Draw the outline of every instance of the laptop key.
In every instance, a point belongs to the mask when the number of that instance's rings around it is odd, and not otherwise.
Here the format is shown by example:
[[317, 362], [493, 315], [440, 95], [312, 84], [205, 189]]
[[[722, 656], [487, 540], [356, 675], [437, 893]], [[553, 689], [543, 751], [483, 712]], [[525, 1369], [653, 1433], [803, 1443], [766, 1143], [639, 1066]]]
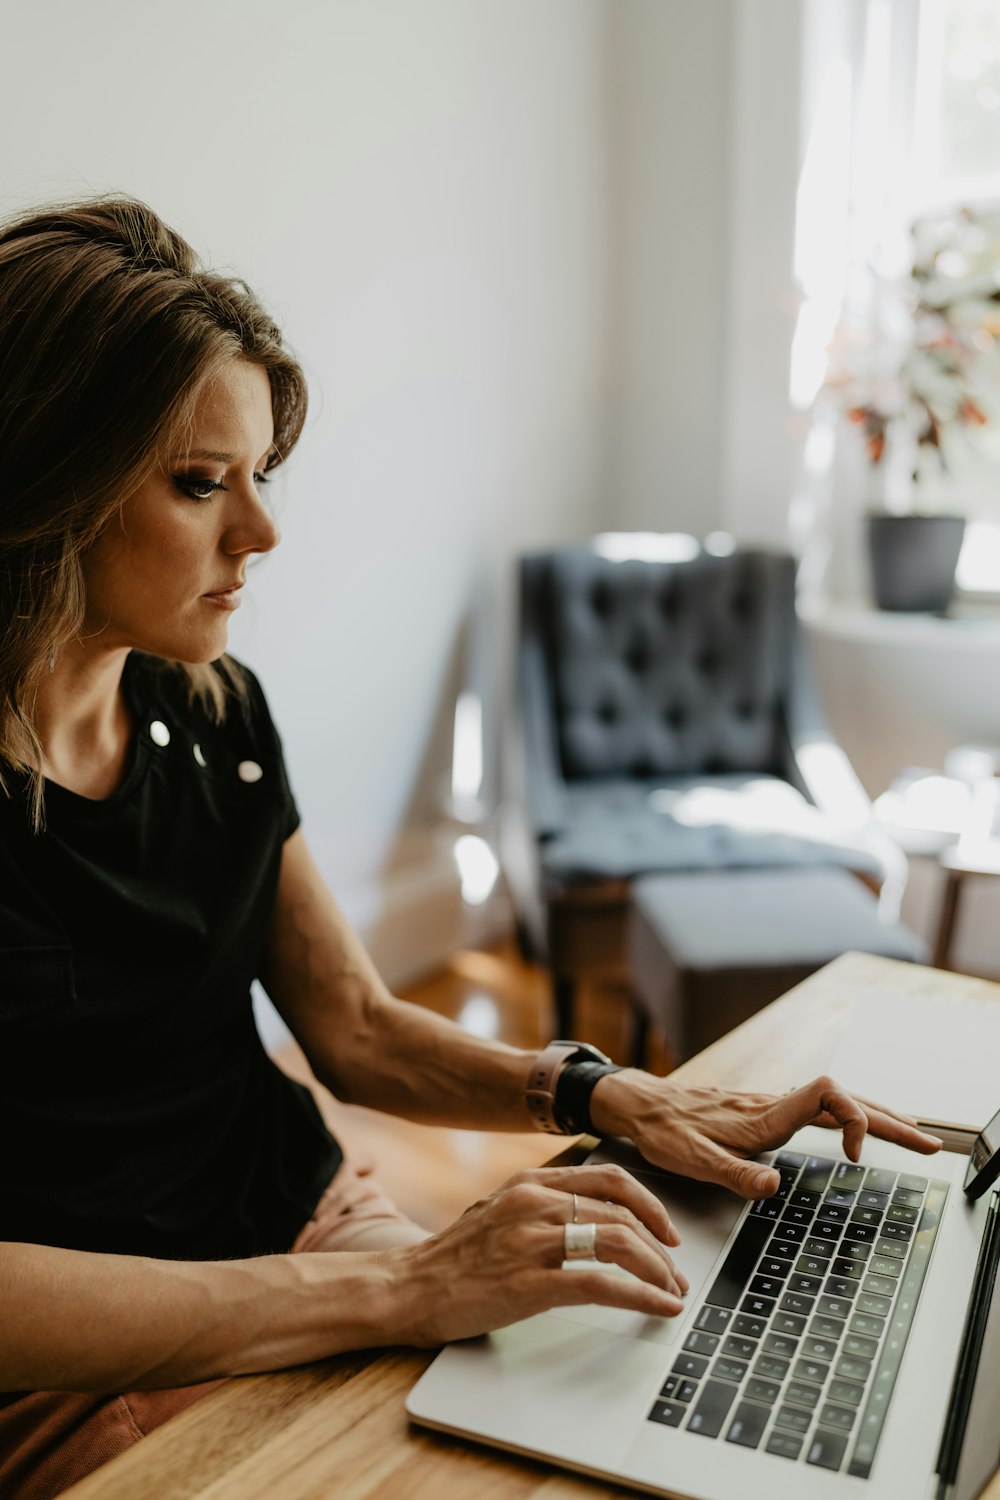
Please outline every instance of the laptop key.
[[723, 1425], [736, 1394], [736, 1387], [726, 1382], [714, 1380], [709, 1380], [703, 1388], [687, 1425], [687, 1431], [711, 1437], [717, 1436]]
[[747, 1362], [723, 1356], [719, 1356], [712, 1367], [712, 1374], [713, 1378], [721, 1379], [739, 1384], [748, 1370]]
[[829, 1264], [827, 1260], [821, 1257], [803, 1255], [796, 1261], [794, 1269], [797, 1274], [812, 1277], [821, 1277], [829, 1271]]
[[783, 1279], [758, 1275], [756, 1275], [751, 1279], [748, 1289], [749, 1293], [756, 1295], [775, 1298], [779, 1296], [784, 1290]]
[[866, 1174], [864, 1187], [869, 1190], [890, 1193], [896, 1183], [896, 1174], [886, 1169], [869, 1168]]
[[827, 1192], [823, 1200], [825, 1205], [829, 1205], [849, 1208], [853, 1206], [856, 1196], [855, 1192], [840, 1188], [831, 1187]]
[[832, 1240], [819, 1239], [810, 1237], [806, 1239], [801, 1247], [802, 1255], [817, 1259], [829, 1260], [834, 1253], [836, 1241]]
[[881, 1222], [883, 1215], [883, 1210], [878, 1208], [867, 1208], [857, 1207], [851, 1211], [850, 1219], [852, 1223], [868, 1226], [876, 1226]]
[[753, 1448], [757, 1447], [763, 1434], [770, 1414], [767, 1407], [756, 1405], [752, 1402], [744, 1400], [738, 1406], [726, 1436], [726, 1441]]
[[782, 1216], [781, 1221], [782, 1227], [787, 1224], [795, 1225], [804, 1227], [810, 1224], [813, 1218], [813, 1212], [812, 1208], [794, 1207], [788, 1207]]
[[865, 1382], [870, 1374], [871, 1366], [871, 1360], [860, 1359], [845, 1355], [838, 1360], [835, 1372], [838, 1377], [850, 1380]]
[[739, 1360], [748, 1360], [753, 1357], [757, 1349], [756, 1341], [736, 1336], [730, 1335], [722, 1345], [721, 1354], [729, 1358]]
[[726, 1330], [734, 1313], [729, 1309], [704, 1306], [696, 1319], [696, 1328], [714, 1334], [722, 1334]]
[[775, 1299], [750, 1294], [746, 1296], [740, 1304], [740, 1310], [750, 1315], [754, 1315], [767, 1319], [774, 1310]]
[[660, 1395], [662, 1399], [668, 1399], [686, 1403], [690, 1402], [698, 1388], [698, 1382], [676, 1375], [670, 1375], [661, 1389]]
[[793, 1379], [788, 1383], [783, 1392], [785, 1401], [790, 1404], [811, 1411], [816, 1407], [820, 1393], [816, 1385]]
[[809, 1232], [811, 1238], [829, 1241], [836, 1241], [840, 1239], [843, 1227], [840, 1223], [828, 1221], [814, 1223]]
[[734, 1309], [744, 1294], [747, 1283], [770, 1235], [770, 1224], [767, 1219], [751, 1216], [746, 1219], [723, 1264], [705, 1300], [711, 1306]]
[[814, 1297], [794, 1292], [787, 1292], [781, 1298], [780, 1307], [781, 1311], [797, 1315], [807, 1315], [812, 1312], [814, 1304]]
[[873, 1275], [896, 1278], [900, 1275], [902, 1264], [898, 1258], [874, 1255], [869, 1263], [869, 1270]]
[[880, 1338], [885, 1326], [885, 1318], [858, 1312], [852, 1318], [849, 1325], [852, 1333], [874, 1338]]
[[798, 1433], [803, 1433], [808, 1430], [812, 1420], [810, 1412], [785, 1405], [780, 1408], [775, 1418], [775, 1427]]
[[774, 1237], [769, 1244], [767, 1251], [768, 1256], [773, 1258], [771, 1264], [777, 1259], [784, 1263], [794, 1260], [799, 1253], [800, 1247], [794, 1242]]
[[838, 1253], [840, 1257], [862, 1262], [867, 1260], [868, 1256], [873, 1252], [869, 1243], [852, 1240], [843, 1240], [838, 1248]]
[[823, 1315], [839, 1319], [845, 1319], [851, 1314], [851, 1301], [835, 1295], [824, 1295], [817, 1300], [817, 1313]]
[[772, 1406], [777, 1399], [781, 1388], [780, 1381], [771, 1380], [755, 1376], [748, 1381], [742, 1394], [749, 1399], [763, 1403], [767, 1406]]
[[918, 1217], [917, 1210], [892, 1204], [886, 1212], [886, 1223], [897, 1223], [911, 1226], [915, 1225]]
[[919, 1192], [898, 1189], [892, 1195], [892, 1206], [908, 1208], [914, 1210], [919, 1209], [923, 1195]]
[[798, 1188], [789, 1194], [788, 1202], [790, 1206], [814, 1209], [818, 1206], [821, 1200], [820, 1192], [811, 1192]]
[[753, 1203], [750, 1212], [751, 1216], [764, 1219], [774, 1220], [780, 1217], [783, 1206], [783, 1200], [777, 1196], [766, 1199], [758, 1200]]
[[826, 1403], [821, 1410], [818, 1419], [821, 1426], [831, 1429], [848, 1432], [852, 1429], [856, 1415], [855, 1410]]
[[807, 1225], [796, 1222], [790, 1222], [787, 1218], [783, 1218], [779, 1223], [773, 1226], [774, 1239], [789, 1242], [800, 1243], [806, 1238], [809, 1231]]
[[794, 1168], [796, 1171], [803, 1166], [805, 1159], [804, 1155], [794, 1152], [784, 1150], [777, 1153], [773, 1161], [773, 1165], [779, 1169], [783, 1167]]
[[847, 1436], [839, 1432], [829, 1432], [820, 1428], [815, 1432], [809, 1446], [805, 1461], [810, 1464], [832, 1470], [840, 1469], [847, 1446]]
[[864, 1190], [857, 1195], [857, 1206], [885, 1209], [889, 1201], [889, 1194]]
[[734, 1318], [731, 1326], [734, 1335], [751, 1339], [758, 1339], [762, 1337], [767, 1326], [766, 1319], [750, 1316], [746, 1314], [737, 1314]]
[[[848, 1278], [837, 1276], [832, 1276], [827, 1279], [824, 1289], [829, 1296], [840, 1299], [853, 1299], [857, 1291], [858, 1283]], [[882, 1287], [866, 1288], [873, 1291], [884, 1291]], [[872, 1281], [880, 1278], [867, 1278]]]
[[666, 1401], [656, 1401], [647, 1419], [673, 1427], [679, 1427], [686, 1413], [686, 1408]]
[[851, 1210], [846, 1207], [841, 1207], [826, 1201], [818, 1211], [817, 1217], [818, 1221], [827, 1221], [839, 1223], [845, 1223]]
[[822, 1285], [822, 1277], [831, 1268], [824, 1262], [819, 1275], [794, 1272], [787, 1284], [787, 1288], [790, 1293], [798, 1293], [813, 1297], [820, 1292]]
[[808, 1157], [798, 1179], [798, 1187], [803, 1190], [821, 1192], [825, 1190], [836, 1165], [833, 1160], [821, 1157]]
[[824, 1338], [812, 1334], [803, 1341], [801, 1348], [804, 1356], [827, 1361], [832, 1360], [836, 1353], [838, 1345], [836, 1339]]
[[777, 1334], [786, 1334], [797, 1339], [803, 1333], [806, 1323], [806, 1317], [787, 1312], [779, 1312], [774, 1318], [772, 1326]]
[[881, 1226], [867, 1225], [849, 1222], [844, 1229], [843, 1242], [865, 1243], [870, 1244], [874, 1242], [881, 1232]]
[[[883, 1238], [876, 1242], [873, 1253], [877, 1256], [886, 1256], [901, 1261], [905, 1258], [908, 1246], [906, 1242], [901, 1243], [891, 1239]], [[887, 1226], [891, 1228], [908, 1226]]]
[[864, 1386], [836, 1377], [831, 1382], [827, 1392], [829, 1398], [838, 1403], [855, 1407], [859, 1405], [864, 1394]]
[[789, 1272], [790, 1268], [789, 1261], [784, 1259], [774, 1259], [767, 1257], [760, 1262], [757, 1273], [761, 1276], [783, 1280]]
[[848, 1334], [844, 1342], [843, 1351], [846, 1354], [869, 1360], [873, 1358], [877, 1350], [877, 1344], [875, 1340], [854, 1334]]
[[927, 1190], [928, 1184], [928, 1180], [920, 1176], [916, 1176], [908, 1174], [900, 1174], [897, 1185], [900, 1190], [910, 1190], [922, 1194]]
[[768, 1379], [779, 1380], [783, 1379], [789, 1368], [790, 1361], [786, 1358], [782, 1358], [769, 1354], [760, 1354], [753, 1368], [755, 1375]]
[[832, 1263], [830, 1269], [833, 1275], [856, 1281], [860, 1280], [865, 1276], [866, 1266], [864, 1261], [859, 1261], [846, 1257], [837, 1257]]
[[908, 1243], [912, 1237], [913, 1231], [913, 1226], [908, 1224], [894, 1221], [887, 1218], [881, 1227], [881, 1234], [884, 1240], [890, 1240], [894, 1242]]
[[842, 1162], [837, 1165], [832, 1181], [840, 1187], [854, 1191], [858, 1190], [864, 1181], [865, 1173], [865, 1168], [855, 1164]]
[[796, 1353], [798, 1346], [797, 1338], [778, 1333], [770, 1333], [764, 1340], [762, 1347], [765, 1352], [783, 1357], [791, 1357]]
[[883, 1319], [888, 1313], [891, 1305], [890, 1299], [883, 1296], [876, 1295], [863, 1291], [859, 1296], [857, 1302], [857, 1309], [859, 1313], [870, 1314]]
[[802, 1444], [802, 1439], [791, 1434], [775, 1430], [771, 1435], [766, 1445], [766, 1453], [785, 1457], [794, 1460], [798, 1458]]
[[715, 1353], [720, 1341], [721, 1336], [694, 1329], [686, 1339], [683, 1345], [685, 1351], [701, 1355], [710, 1356]]
[[796, 1380], [803, 1380], [821, 1386], [830, 1372], [830, 1365], [823, 1361], [813, 1359], [799, 1358], [796, 1363], [792, 1374]]
[[817, 1312], [812, 1319], [809, 1326], [809, 1333], [829, 1344], [836, 1344], [846, 1325], [842, 1319]]
[[873, 1274], [866, 1277], [863, 1286], [863, 1290], [878, 1295], [891, 1297], [894, 1293], [896, 1285], [895, 1279]]
[[704, 1374], [708, 1367], [708, 1359], [694, 1355], [681, 1353], [675, 1360], [671, 1372], [697, 1380]]

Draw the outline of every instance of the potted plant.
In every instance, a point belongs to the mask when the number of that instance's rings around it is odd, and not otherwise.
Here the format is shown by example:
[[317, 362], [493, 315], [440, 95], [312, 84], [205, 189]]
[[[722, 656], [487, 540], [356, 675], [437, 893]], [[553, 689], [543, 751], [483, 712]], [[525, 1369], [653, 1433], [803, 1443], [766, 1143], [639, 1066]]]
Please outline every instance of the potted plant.
[[930, 468], [949, 472], [956, 447], [995, 423], [1000, 412], [998, 393], [1000, 321], [1000, 206], [976, 206], [925, 217], [913, 223], [913, 267], [905, 284], [883, 284], [877, 289], [875, 322], [861, 334], [845, 324], [834, 341], [826, 386], [863, 439], [867, 460], [883, 480], [886, 508], [868, 515], [868, 532], [876, 603], [881, 609], [944, 612], [950, 602], [965, 526], [965, 516], [921, 503]]

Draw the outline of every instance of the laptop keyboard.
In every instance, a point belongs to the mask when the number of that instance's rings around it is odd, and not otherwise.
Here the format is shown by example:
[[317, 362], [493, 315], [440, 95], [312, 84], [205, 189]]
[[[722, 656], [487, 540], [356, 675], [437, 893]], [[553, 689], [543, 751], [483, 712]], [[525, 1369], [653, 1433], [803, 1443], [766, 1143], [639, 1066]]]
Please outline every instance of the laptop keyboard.
[[783, 1151], [772, 1162], [782, 1177], [777, 1195], [752, 1204], [648, 1417], [654, 1422], [862, 1478], [869, 1477], [949, 1185], [917, 1176]]

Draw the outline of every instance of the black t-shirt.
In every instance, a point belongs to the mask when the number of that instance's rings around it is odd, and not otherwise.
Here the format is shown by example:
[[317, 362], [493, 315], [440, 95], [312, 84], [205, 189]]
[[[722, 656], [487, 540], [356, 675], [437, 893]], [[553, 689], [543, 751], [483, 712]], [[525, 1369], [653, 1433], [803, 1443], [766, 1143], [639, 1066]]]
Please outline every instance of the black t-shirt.
[[287, 1250], [342, 1158], [308, 1090], [292, 1082], [268, 1059], [255, 1030], [249, 988], [260, 971], [284, 842], [299, 824], [277, 736], [258, 683], [248, 672], [249, 705], [233, 700], [221, 726], [188, 697], [186, 682], [173, 667], [133, 652], [122, 680], [135, 725], [131, 756], [123, 781], [109, 799], [94, 801], [47, 783], [44, 832], [31, 833], [19, 782], [0, 811], [0, 1239], [171, 1258], [221, 1259]]

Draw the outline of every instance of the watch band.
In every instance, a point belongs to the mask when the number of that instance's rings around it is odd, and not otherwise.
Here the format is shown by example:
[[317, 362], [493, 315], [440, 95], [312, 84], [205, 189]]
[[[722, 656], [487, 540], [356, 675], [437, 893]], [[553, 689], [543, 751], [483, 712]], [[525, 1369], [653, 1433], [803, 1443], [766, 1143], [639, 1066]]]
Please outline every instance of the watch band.
[[553, 1134], [566, 1134], [557, 1120], [555, 1109], [555, 1093], [559, 1076], [571, 1058], [577, 1054], [578, 1044], [571, 1041], [556, 1040], [551, 1042], [537, 1056], [532, 1064], [524, 1094], [525, 1103], [533, 1126], [540, 1131]]
[[[571, 1040], [555, 1039], [534, 1059], [524, 1093], [525, 1103], [532, 1123], [537, 1130], [554, 1134], [577, 1134], [590, 1127], [589, 1102], [590, 1095], [599, 1077], [610, 1071], [619, 1071], [607, 1056], [592, 1045]], [[587, 1073], [574, 1079], [567, 1097], [565, 1093], [565, 1078], [571, 1069], [575, 1075], [582, 1066], [601, 1070], [593, 1079]], [[586, 1121], [583, 1125], [575, 1124], [578, 1118]]]
[[556, 1082], [554, 1114], [567, 1134], [575, 1135], [583, 1133], [595, 1134], [590, 1111], [590, 1100], [596, 1084], [605, 1076], [622, 1071], [622, 1067], [609, 1063], [588, 1059], [582, 1060], [570, 1060], [561, 1071]]

